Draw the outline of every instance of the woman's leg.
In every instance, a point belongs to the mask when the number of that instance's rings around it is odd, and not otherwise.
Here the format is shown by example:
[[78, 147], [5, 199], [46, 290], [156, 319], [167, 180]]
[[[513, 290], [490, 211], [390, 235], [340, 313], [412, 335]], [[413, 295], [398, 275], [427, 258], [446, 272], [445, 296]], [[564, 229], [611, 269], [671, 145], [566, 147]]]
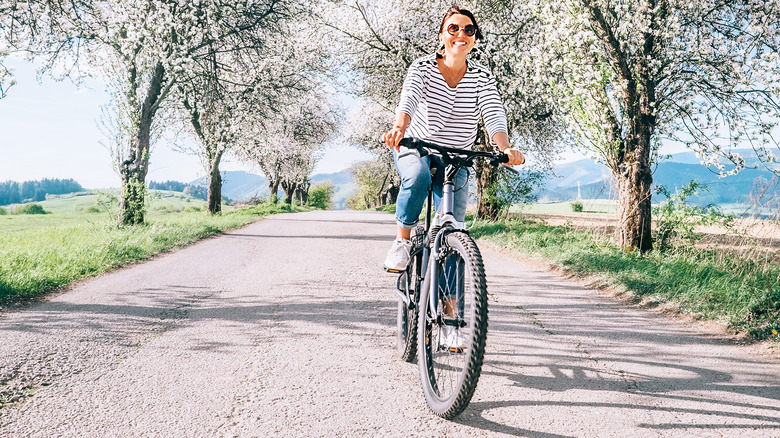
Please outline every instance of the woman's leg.
[[417, 225], [421, 211], [431, 184], [431, 179], [429, 167], [429, 161], [427, 157], [420, 157], [417, 153], [413, 153], [402, 146], [400, 153], [393, 151], [395, 163], [401, 179], [401, 185], [398, 196], [396, 206], [397, 237], [389, 251], [384, 263], [386, 269], [394, 271], [402, 270], [407, 267], [410, 255], [411, 244], [410, 240], [411, 230]]
[[409, 238], [411, 230], [417, 225], [421, 211], [431, 185], [430, 162], [428, 157], [421, 157], [414, 151], [401, 147], [399, 152], [393, 151], [396, 168], [401, 179], [401, 186], [398, 194], [396, 206], [396, 220], [399, 230], [399, 237]]

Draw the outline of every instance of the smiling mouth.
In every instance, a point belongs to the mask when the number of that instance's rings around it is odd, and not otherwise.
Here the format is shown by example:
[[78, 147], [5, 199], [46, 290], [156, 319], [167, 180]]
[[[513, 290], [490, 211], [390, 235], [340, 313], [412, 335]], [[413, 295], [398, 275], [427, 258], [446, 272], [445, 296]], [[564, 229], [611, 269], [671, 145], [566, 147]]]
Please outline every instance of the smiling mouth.
[[466, 42], [454, 42], [453, 45], [464, 46], [466, 45]]

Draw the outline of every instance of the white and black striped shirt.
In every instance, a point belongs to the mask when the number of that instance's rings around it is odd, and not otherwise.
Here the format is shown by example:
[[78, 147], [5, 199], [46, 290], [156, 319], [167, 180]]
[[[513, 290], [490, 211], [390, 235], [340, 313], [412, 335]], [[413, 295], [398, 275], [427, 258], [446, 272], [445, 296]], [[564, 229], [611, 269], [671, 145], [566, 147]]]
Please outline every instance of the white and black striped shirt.
[[415, 137], [444, 146], [460, 148], [470, 148], [476, 139], [478, 123], [482, 117], [490, 139], [498, 132], [508, 133], [506, 114], [497, 91], [495, 79], [488, 68], [472, 60], [467, 61], [467, 72], [455, 88], [450, 88], [438, 68], [435, 53], [415, 60], [410, 66], [404, 82], [400, 102], [395, 112], [410, 115], [411, 122], [406, 131], [406, 137]]

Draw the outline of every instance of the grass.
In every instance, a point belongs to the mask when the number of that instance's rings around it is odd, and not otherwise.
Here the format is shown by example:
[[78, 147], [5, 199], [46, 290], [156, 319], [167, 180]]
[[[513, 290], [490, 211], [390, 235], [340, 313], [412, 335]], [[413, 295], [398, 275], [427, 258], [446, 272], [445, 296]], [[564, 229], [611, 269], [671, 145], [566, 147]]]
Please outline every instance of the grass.
[[158, 253], [189, 244], [206, 237], [239, 227], [271, 214], [303, 210], [283, 204], [262, 204], [257, 206], [237, 209], [213, 216], [200, 212], [158, 212], [147, 215], [147, 224], [131, 227], [116, 227], [113, 215], [89, 213], [55, 213], [33, 217], [26, 215], [12, 215], [0, 216], [0, 298], [0, 306], [36, 298], [55, 288], [83, 278], [96, 275], [122, 265], [146, 259]]
[[550, 226], [539, 222], [516, 218], [497, 222], [478, 222], [471, 230], [471, 235], [500, 246], [507, 246], [519, 252], [533, 255], [566, 268], [581, 276], [597, 276], [607, 285], [625, 290], [638, 300], [650, 305], [666, 305], [701, 319], [722, 322], [735, 332], [745, 332], [760, 340], [776, 337], [780, 327], [780, 268], [777, 264], [752, 260], [733, 254], [726, 256], [712, 249], [693, 249], [643, 255], [625, 252], [613, 244], [610, 239], [588, 231], [578, 231], [565, 226]]
[[[511, 206], [508, 213], [521, 213], [540, 214], [544, 213], [551, 214], [572, 214], [571, 201], [564, 202], [539, 202], [531, 204], [518, 204]], [[589, 213], [599, 213], [612, 214], [617, 213], [619, 207], [617, 202], [613, 200], [603, 199], [581, 199], [583, 207], [582, 212]]]

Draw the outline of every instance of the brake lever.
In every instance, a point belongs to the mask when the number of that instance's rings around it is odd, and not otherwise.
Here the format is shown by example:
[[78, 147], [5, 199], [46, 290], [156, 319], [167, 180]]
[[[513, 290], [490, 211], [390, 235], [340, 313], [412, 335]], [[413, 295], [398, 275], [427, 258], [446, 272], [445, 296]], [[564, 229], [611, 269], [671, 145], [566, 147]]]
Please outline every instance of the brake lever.
[[515, 174], [516, 175], [520, 175], [520, 171], [519, 171], [513, 167], [505, 164], [501, 164], [498, 166], [504, 170], [509, 171]]

